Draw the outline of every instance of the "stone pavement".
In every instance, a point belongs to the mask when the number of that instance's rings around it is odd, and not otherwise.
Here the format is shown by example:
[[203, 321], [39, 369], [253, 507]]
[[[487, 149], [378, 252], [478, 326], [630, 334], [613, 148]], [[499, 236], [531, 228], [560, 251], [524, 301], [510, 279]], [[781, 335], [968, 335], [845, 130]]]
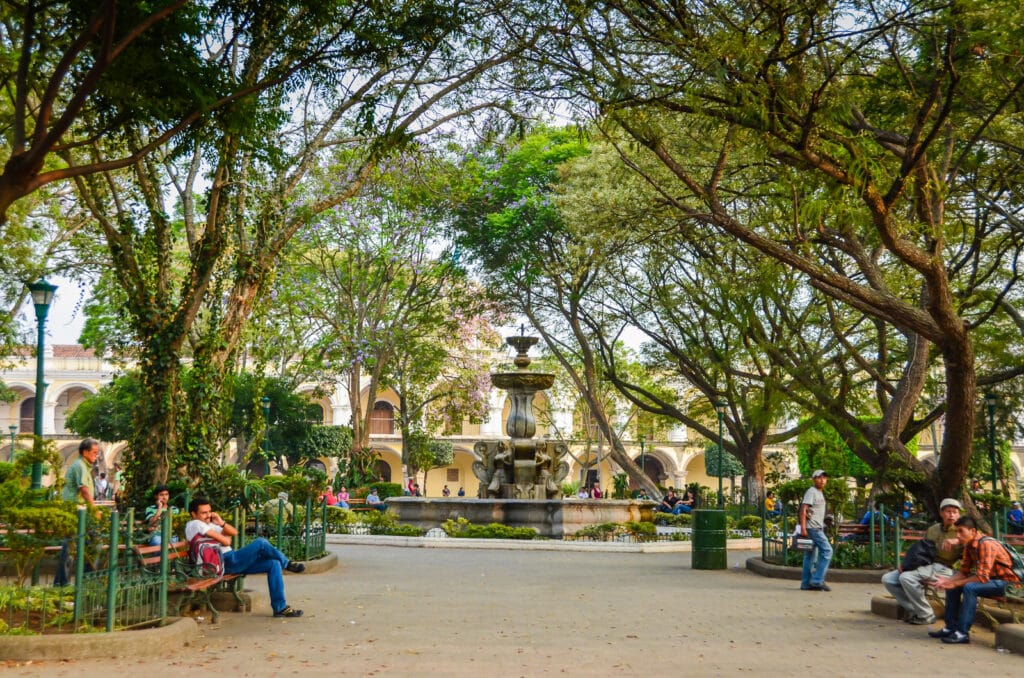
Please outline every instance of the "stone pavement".
[[[114, 672], [145, 676], [194, 675], [201, 671], [227, 677], [296, 674], [346, 676], [383, 675], [507, 676], [564, 675], [759, 675], [787, 676], [810, 673], [834, 676], [1019, 676], [1024, 668], [1024, 657], [995, 651], [991, 632], [979, 630], [971, 646], [947, 646], [927, 637], [926, 630], [871, 615], [870, 597], [883, 592], [881, 584], [835, 584], [831, 593], [801, 592], [797, 582], [760, 577], [742, 568], [749, 552], [729, 552], [729, 571], [692, 571], [689, 553], [633, 553], [427, 549], [344, 545], [331, 547], [340, 557], [340, 566], [325, 573], [286, 577], [288, 601], [307, 613], [298, 620], [273, 620], [265, 608], [252, 614], [223, 614], [221, 624], [201, 623], [202, 637], [195, 646], [152, 656], [8, 666], [5, 676], [110, 676]], [[265, 583], [251, 576], [249, 587], [265, 593]]]

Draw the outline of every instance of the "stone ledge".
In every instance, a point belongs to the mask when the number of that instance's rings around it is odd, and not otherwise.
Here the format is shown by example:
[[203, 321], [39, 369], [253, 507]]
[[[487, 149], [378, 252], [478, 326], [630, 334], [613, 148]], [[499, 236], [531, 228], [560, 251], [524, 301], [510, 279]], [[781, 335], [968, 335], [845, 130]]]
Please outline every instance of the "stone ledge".
[[[997, 631], [1005, 627], [1018, 627], [1024, 630], [1024, 624], [1013, 624], [1013, 615], [1011, 611], [981, 602], [973, 624], [991, 629], [994, 625]], [[905, 612], [894, 599], [888, 596], [873, 596], [871, 600], [871, 612], [879, 616], [897, 620], [903, 620]], [[930, 601], [937, 617], [941, 620], [944, 610], [942, 604], [935, 601]], [[1022, 639], [1024, 639], [1024, 631], [1022, 631]]]
[[[322, 558], [306, 561], [302, 561], [306, 567], [305, 571], [301, 576], [312, 574], [319, 574], [330, 570], [338, 566], [338, 557], [336, 553], [331, 552]], [[292, 573], [285, 571], [284, 575], [291, 576], [297, 576]]]
[[1024, 624], [1000, 624], [996, 631], [996, 648], [1004, 648], [1018, 654], [1024, 654]]
[[[781, 566], [765, 562], [758, 557], [747, 559], [746, 565], [749, 570], [765, 577], [793, 580], [800, 580], [802, 576], [802, 569], [797, 567]], [[861, 570], [837, 569], [829, 568], [826, 579], [830, 583], [879, 583], [883, 574], [890, 570]]]
[[183, 647], [198, 639], [199, 633], [196, 621], [188, 617], [180, 617], [163, 626], [146, 629], [100, 633], [58, 634], [39, 636], [0, 636], [0, 659], [12, 661], [43, 661], [109, 658], [120, 656], [144, 656], [162, 653], [175, 647]]

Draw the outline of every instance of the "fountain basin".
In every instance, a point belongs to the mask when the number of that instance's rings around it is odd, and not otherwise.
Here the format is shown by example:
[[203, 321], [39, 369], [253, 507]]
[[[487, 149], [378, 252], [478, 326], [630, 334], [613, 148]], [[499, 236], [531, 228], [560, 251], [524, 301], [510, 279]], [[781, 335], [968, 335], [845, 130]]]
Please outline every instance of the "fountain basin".
[[629, 521], [652, 521], [656, 503], [652, 501], [587, 499], [547, 500], [440, 498], [392, 497], [387, 500], [389, 511], [398, 517], [399, 522], [413, 525], [424, 530], [438, 527], [448, 519], [464, 518], [475, 524], [498, 523], [512, 527], [532, 527], [541, 537], [558, 538], [574, 534], [582, 528], [591, 525], [610, 522], [621, 523]]
[[492, 383], [496, 387], [507, 390], [518, 389], [525, 389], [533, 391], [540, 390], [545, 390], [551, 387], [554, 381], [554, 374], [533, 372], [505, 372], [490, 374]]

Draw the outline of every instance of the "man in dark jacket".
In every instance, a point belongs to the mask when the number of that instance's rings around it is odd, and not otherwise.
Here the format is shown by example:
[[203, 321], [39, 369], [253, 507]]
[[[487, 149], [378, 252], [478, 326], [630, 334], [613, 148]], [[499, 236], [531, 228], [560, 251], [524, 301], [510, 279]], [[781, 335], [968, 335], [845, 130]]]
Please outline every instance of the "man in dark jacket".
[[905, 621], [911, 624], [928, 625], [936, 620], [933, 609], [925, 597], [924, 585], [929, 585], [938, 577], [950, 577], [953, 573], [952, 567], [961, 556], [962, 548], [958, 540], [955, 524], [960, 517], [962, 506], [956, 499], [946, 498], [940, 504], [940, 512], [941, 522], [929, 527], [924, 538], [935, 545], [935, 561], [912, 569], [902, 569], [891, 571], [882, 577], [882, 583], [906, 612]]

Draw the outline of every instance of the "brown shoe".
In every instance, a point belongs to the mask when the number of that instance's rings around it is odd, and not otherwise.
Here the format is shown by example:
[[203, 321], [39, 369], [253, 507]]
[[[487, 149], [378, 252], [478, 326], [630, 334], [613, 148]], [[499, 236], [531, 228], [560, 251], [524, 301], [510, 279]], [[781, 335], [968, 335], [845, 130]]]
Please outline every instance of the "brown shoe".
[[273, 616], [275, 617], [294, 618], [301, 617], [303, 614], [302, 610], [295, 609], [289, 606], [287, 606], [280, 611], [274, 612]]

